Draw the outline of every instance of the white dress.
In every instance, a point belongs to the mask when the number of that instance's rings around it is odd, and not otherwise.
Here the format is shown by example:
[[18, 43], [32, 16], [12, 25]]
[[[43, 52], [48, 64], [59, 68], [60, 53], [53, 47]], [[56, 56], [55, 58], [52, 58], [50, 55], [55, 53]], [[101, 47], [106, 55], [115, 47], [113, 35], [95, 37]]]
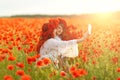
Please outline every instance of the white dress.
[[78, 55], [78, 45], [76, 40], [72, 40], [64, 41], [59, 38], [60, 37], [54, 37], [56, 38], [51, 38], [46, 41], [42, 46], [40, 49], [40, 53], [41, 57], [38, 59], [41, 59], [45, 57], [48, 57], [49, 58], [56, 63], [58, 63], [58, 56], [62, 55], [60, 56], [65, 57], [77, 57]]

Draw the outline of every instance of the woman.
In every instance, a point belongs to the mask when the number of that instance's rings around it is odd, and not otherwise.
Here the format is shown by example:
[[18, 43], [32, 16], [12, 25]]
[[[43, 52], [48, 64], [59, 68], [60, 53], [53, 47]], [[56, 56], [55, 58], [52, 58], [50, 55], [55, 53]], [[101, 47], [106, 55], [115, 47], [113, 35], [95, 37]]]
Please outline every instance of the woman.
[[59, 66], [65, 65], [64, 62], [64, 58], [69, 57], [77, 57], [78, 55], [78, 43], [82, 42], [83, 41], [89, 36], [88, 31], [87, 31], [81, 39], [77, 39], [69, 40], [66, 41], [62, 40], [64, 36], [66, 28], [67, 24], [66, 24], [65, 20], [64, 20], [60, 18], [55, 18], [57, 19], [49, 19], [51, 20], [47, 23], [43, 24], [42, 29], [42, 35], [39, 41], [38, 45], [38, 49], [37, 50], [39, 54], [40, 52], [41, 57], [38, 59], [42, 59], [46, 57], [50, 58], [55, 64], [60, 64]]

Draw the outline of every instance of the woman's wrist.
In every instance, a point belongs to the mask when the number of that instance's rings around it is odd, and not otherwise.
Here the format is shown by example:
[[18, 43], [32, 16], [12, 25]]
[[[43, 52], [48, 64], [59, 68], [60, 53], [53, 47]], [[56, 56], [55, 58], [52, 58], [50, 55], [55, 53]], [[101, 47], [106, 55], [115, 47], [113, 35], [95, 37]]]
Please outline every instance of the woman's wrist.
[[79, 43], [83, 41], [84, 41], [85, 38], [83, 37], [79, 39], [77, 39], [77, 43]]

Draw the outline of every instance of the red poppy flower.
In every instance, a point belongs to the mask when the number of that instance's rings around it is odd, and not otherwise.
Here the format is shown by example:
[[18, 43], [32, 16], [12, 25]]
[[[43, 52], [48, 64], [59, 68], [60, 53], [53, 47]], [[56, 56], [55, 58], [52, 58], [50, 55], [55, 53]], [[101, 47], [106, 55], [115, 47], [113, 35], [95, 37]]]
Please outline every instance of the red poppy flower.
[[0, 57], [0, 61], [3, 61], [5, 59], [6, 55], [7, 54], [1, 54]]
[[43, 61], [44, 64], [47, 65], [51, 63], [51, 60], [48, 58], [44, 58]]
[[16, 66], [18, 66], [20, 68], [24, 68], [24, 63], [22, 63], [18, 62], [17, 64], [16, 62]]
[[15, 56], [11, 55], [10, 55], [8, 59], [9, 61], [13, 61], [17, 58]]
[[84, 69], [78, 69], [79, 76], [87, 75], [87, 71]]
[[120, 68], [117, 68], [117, 72], [120, 72]]
[[71, 73], [74, 78], [80, 77], [79, 76], [79, 72], [76, 70]]
[[84, 62], [87, 62], [88, 60], [87, 56], [83, 56], [82, 59]]
[[118, 62], [118, 57], [113, 57], [112, 60], [114, 64], [117, 64]]
[[60, 72], [60, 76], [64, 76], [62, 77], [66, 76], [66, 72], [62, 71]]
[[38, 60], [40, 61], [37, 61], [37, 66], [39, 67], [44, 65], [43, 61], [42, 60]]
[[39, 52], [36, 56], [35, 54], [35, 58], [39, 58], [40, 56]]
[[69, 70], [71, 74], [73, 72], [77, 69], [75, 66], [72, 66], [72, 68], [71, 66]]
[[116, 79], [119, 80], [120, 80], [120, 76], [119, 78]]
[[11, 45], [7, 47], [11, 50], [13, 49], [13, 46]]
[[36, 61], [36, 58], [34, 57], [28, 57], [27, 60], [28, 64], [31, 64]]
[[8, 75], [5, 75], [4, 78], [4, 80], [14, 80], [12, 76]]
[[26, 73], [22, 70], [17, 70], [16, 73], [16, 75], [22, 76]]
[[74, 66], [73, 65], [70, 69], [70, 71], [71, 75], [75, 78], [85, 75], [87, 75], [87, 71], [83, 69], [78, 69]]
[[14, 65], [8, 65], [7, 68], [9, 70], [14, 70]]
[[30, 75], [24, 75], [20, 77], [22, 78], [19, 80], [32, 80]]
[[17, 46], [18, 50], [21, 50], [23, 48], [21, 46]]

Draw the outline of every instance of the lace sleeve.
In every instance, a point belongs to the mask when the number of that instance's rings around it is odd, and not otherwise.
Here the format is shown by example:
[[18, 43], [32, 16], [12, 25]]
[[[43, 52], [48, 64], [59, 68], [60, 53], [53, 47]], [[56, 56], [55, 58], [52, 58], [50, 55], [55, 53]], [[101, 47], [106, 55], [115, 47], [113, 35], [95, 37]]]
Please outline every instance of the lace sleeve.
[[61, 55], [63, 56], [61, 57], [74, 57], [78, 56], [78, 45], [76, 40], [72, 40], [64, 41], [53, 40], [52, 44], [53, 42], [52, 46], [56, 49], [58, 50], [58, 54]]

